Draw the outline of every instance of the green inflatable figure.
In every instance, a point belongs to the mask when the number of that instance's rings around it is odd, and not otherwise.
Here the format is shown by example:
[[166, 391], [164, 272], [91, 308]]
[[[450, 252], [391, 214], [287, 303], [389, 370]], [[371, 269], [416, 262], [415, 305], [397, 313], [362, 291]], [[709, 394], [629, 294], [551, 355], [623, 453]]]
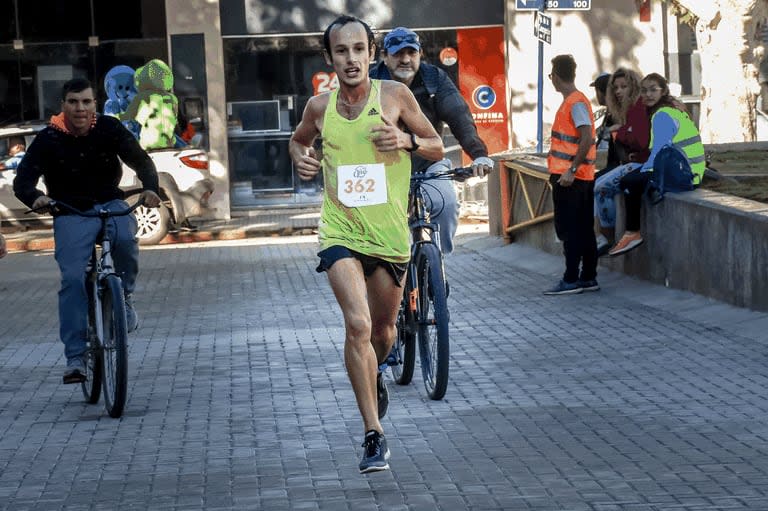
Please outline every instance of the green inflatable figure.
[[145, 150], [175, 147], [175, 130], [178, 120], [178, 98], [172, 93], [173, 85], [173, 75], [169, 66], [161, 60], [153, 59], [143, 66], [137, 69], [135, 73], [135, 81], [137, 92], [128, 107], [125, 113], [120, 116], [121, 120], [135, 120], [140, 127], [139, 143]]

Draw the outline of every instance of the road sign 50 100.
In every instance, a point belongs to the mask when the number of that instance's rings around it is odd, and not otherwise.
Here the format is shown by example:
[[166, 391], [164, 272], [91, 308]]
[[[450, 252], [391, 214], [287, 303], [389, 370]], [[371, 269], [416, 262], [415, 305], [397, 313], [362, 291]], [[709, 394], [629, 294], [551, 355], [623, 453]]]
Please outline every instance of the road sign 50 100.
[[[569, 4], [568, 7], [575, 9], [584, 9], [589, 8], [590, 4], [589, 0], [574, 0], [570, 2], [562, 2], [565, 4]], [[560, 0], [546, 0], [546, 9], [556, 9], [560, 7]]]

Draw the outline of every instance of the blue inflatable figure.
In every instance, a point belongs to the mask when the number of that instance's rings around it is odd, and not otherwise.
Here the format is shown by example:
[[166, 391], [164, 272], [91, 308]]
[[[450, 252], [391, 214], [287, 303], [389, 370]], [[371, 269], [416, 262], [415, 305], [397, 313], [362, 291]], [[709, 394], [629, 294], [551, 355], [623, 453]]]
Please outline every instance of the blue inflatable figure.
[[[105, 77], [104, 82], [105, 91], [108, 98], [104, 106], [104, 114], [120, 118], [121, 114], [125, 112], [133, 99], [137, 93], [135, 82], [135, 70], [129, 66], [123, 65], [118, 65], [109, 70]], [[132, 120], [126, 120], [122, 122], [128, 130], [130, 130], [138, 140], [140, 133], [140, 125], [136, 122]]]
[[108, 98], [104, 106], [104, 114], [117, 117], [126, 111], [131, 101], [137, 92], [134, 81], [135, 70], [128, 66], [122, 65], [118, 65], [109, 70], [105, 77], [104, 82], [105, 91]]

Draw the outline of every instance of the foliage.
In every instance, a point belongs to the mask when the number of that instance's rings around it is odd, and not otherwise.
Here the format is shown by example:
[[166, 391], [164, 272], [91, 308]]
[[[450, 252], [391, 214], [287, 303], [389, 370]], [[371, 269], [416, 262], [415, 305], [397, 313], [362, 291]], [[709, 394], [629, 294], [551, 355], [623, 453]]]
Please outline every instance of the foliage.
[[680, 23], [686, 24], [695, 29], [695, 25], [698, 19], [695, 14], [675, 0], [669, 0], [670, 13], [677, 16]]

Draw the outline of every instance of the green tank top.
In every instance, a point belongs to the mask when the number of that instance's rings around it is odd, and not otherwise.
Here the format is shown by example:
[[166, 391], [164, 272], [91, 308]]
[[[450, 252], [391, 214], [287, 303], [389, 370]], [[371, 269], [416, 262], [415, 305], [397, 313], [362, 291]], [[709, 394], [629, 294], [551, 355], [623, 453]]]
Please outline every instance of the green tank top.
[[322, 135], [322, 165], [325, 191], [318, 231], [321, 250], [337, 245], [383, 260], [399, 263], [407, 262], [409, 258], [409, 235], [407, 213], [411, 163], [409, 154], [405, 150], [397, 151], [379, 152], [370, 140], [372, 126], [383, 124], [379, 80], [371, 80], [371, 88], [367, 102], [357, 119], [345, 119], [337, 111], [338, 88], [332, 92], [324, 116]]

